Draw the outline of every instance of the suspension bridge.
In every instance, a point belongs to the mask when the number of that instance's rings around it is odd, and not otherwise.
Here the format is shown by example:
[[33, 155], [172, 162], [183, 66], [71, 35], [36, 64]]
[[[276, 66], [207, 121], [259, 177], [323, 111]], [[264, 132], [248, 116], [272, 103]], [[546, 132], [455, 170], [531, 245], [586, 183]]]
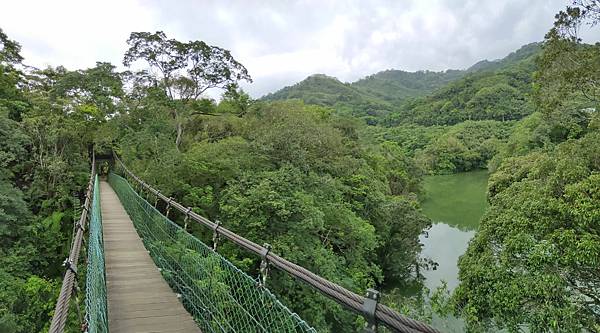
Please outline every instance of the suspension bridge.
[[[426, 324], [406, 317], [379, 302], [379, 292], [369, 289], [365, 296], [361, 296], [319, 276], [273, 253], [268, 245], [261, 246], [201, 216], [155, 189], [131, 172], [115, 154], [111, 160], [112, 168], [106, 177], [98, 177], [97, 162], [92, 152], [91, 171], [81, 216], [74, 226], [70, 255], [64, 262], [65, 273], [49, 332], [60, 333], [65, 331], [75, 312], [82, 332], [317, 332], [307, 322], [291, 311], [267, 288], [266, 281], [270, 268], [278, 269], [365, 318], [364, 332], [377, 332], [381, 325], [394, 332], [419, 333], [435, 333], [440, 332]], [[221, 238], [261, 258], [260, 277], [254, 278], [242, 271], [217, 252], [217, 245]], [[189, 223], [198, 223], [213, 232], [213, 245], [205, 244], [187, 231]], [[184, 227], [170, 220], [173, 210], [184, 216]], [[84, 264], [78, 263], [83, 249], [87, 249]], [[82, 296], [85, 304], [80, 306]]]

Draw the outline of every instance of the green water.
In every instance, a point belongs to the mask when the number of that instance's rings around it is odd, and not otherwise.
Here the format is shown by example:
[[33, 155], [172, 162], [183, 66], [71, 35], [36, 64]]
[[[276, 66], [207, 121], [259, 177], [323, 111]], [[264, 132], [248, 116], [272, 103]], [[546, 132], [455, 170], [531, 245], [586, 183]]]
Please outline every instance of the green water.
[[[422, 272], [425, 277], [425, 286], [433, 290], [446, 281], [448, 288], [452, 291], [458, 284], [458, 271], [457, 262], [460, 256], [466, 251], [469, 241], [474, 235], [479, 225], [480, 220], [487, 206], [486, 195], [488, 172], [484, 170], [448, 175], [427, 176], [424, 182], [425, 194], [422, 204], [423, 211], [433, 222], [432, 226], [427, 235], [421, 236], [421, 241], [424, 245], [422, 255], [433, 260], [438, 263], [437, 269]], [[433, 325], [445, 332], [460, 332], [464, 330], [464, 326], [460, 320], [455, 318], [441, 318], [433, 316]]]
[[487, 206], [486, 193], [488, 174], [487, 170], [482, 170], [456, 174], [429, 176], [425, 178], [424, 183], [425, 194], [422, 204], [423, 212], [434, 222], [427, 236], [422, 236], [421, 240], [424, 245], [422, 255], [432, 259], [439, 264], [436, 270], [424, 271], [425, 280], [425, 285], [432, 290], [441, 285], [442, 280], [446, 281], [450, 289], [454, 289], [458, 283], [458, 275], [457, 260], [465, 251], [469, 241], [473, 236], [479, 225], [479, 221]]

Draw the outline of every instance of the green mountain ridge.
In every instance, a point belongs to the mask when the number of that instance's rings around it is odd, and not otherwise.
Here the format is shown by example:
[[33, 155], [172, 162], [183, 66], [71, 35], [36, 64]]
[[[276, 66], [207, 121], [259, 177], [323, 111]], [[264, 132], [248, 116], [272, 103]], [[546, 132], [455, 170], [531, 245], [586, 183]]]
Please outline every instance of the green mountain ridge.
[[407, 72], [407, 71], [391, 69], [379, 72], [352, 83], [353, 86], [374, 96], [394, 104], [398, 104], [411, 97], [423, 96], [465, 75], [464, 71], [458, 70], [448, 70], [439, 72], [424, 70], [426, 71]]
[[538, 42], [534, 42], [522, 46], [522, 47], [503, 58], [494, 60], [483, 60], [476, 63], [470, 67], [465, 71], [469, 72], [473, 72], [498, 69], [529, 58], [538, 54], [540, 50], [542, 44]]
[[390, 103], [356, 87], [348, 83], [343, 83], [336, 78], [321, 74], [314, 74], [299, 82], [292, 86], [285, 87], [274, 93], [266, 95], [261, 99], [271, 101], [276, 100], [299, 99], [305, 103], [331, 107], [335, 108], [338, 112], [361, 117], [368, 117], [373, 119], [382, 117], [394, 110], [394, 106]]
[[[502, 71], [498, 78], [503, 75], [508, 77], [502, 79], [510, 88], [503, 86], [494, 89], [510, 98], [524, 99], [529, 89], [528, 83], [535, 68], [533, 59], [541, 50], [539, 42], [525, 45], [501, 59], [480, 61], [465, 70], [449, 70], [438, 72], [425, 70], [413, 72], [390, 69], [373, 74], [352, 83], [344, 83], [336, 78], [322, 74], [314, 74], [295, 84], [266, 95], [261, 98], [266, 101], [292, 99], [300, 99], [306, 103], [332, 107], [340, 113], [353, 115], [364, 119], [370, 124], [381, 123], [384, 118], [391, 119], [392, 124], [400, 119], [411, 122], [407, 108], [413, 109], [419, 105], [437, 103], [432, 109], [439, 112], [443, 105], [437, 105], [449, 91], [455, 94], [462, 89], [468, 90], [463, 94], [468, 100], [451, 104], [458, 108], [466, 108], [466, 104], [481, 88], [497, 86], [492, 77]], [[493, 119], [486, 116], [470, 117], [466, 116], [459, 119]], [[430, 122], [435, 124], [459, 122], [452, 120]], [[526, 81], [525, 87], [508, 76]], [[427, 124], [427, 121], [419, 120], [415, 122]], [[414, 99], [420, 102], [415, 105]], [[501, 115], [493, 116], [502, 119]]]
[[385, 122], [389, 125], [395, 125], [401, 123], [414, 123], [422, 125], [452, 125], [468, 120], [498, 120], [503, 121], [521, 119], [533, 112], [531, 100], [533, 74], [537, 69], [536, 58], [541, 51], [541, 46], [537, 43], [532, 43], [524, 46], [502, 59], [489, 62], [480, 62], [469, 68], [470, 73], [422, 98], [410, 100], [403, 104], [397, 112], [389, 114]]

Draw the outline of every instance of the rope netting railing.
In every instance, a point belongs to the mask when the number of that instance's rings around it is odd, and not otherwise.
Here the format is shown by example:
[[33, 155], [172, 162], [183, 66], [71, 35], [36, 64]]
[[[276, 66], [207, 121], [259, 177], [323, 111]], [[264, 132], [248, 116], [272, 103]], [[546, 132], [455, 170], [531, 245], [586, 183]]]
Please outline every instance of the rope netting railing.
[[183, 305], [191, 313], [203, 332], [317, 332], [304, 321], [280, 302], [276, 298], [268, 289], [260, 286], [259, 282], [240, 270], [219, 254], [163, 215], [135, 191], [125, 179], [115, 174], [109, 174], [109, 181], [129, 215], [146, 248], [165, 279], [173, 290], [179, 294]]
[[[196, 222], [212, 230], [215, 235], [227, 239], [243, 249], [262, 257], [261, 267], [272, 266], [309, 285], [321, 293], [349, 309], [365, 317], [368, 323], [366, 332], [374, 332], [378, 324], [382, 324], [393, 331], [400, 332], [416, 333], [420, 332], [429, 333], [439, 333], [438, 330], [426, 324], [402, 315], [395, 310], [378, 302], [378, 293], [373, 290], [367, 290], [367, 297], [363, 297], [317, 275], [304, 268], [289, 261], [273, 253], [270, 249], [259, 245], [195, 213], [188, 207], [183, 206], [146, 183], [130, 171], [115, 153], [114, 156], [116, 165], [130, 181], [142, 191], [164, 202], [167, 206], [167, 211], [172, 208], [178, 211], [188, 219]], [[233, 289], [230, 284], [226, 284], [221, 287]], [[177, 252], [181, 257], [187, 252]], [[153, 206], [149, 205], [155, 211], [162, 216]], [[210, 249], [201, 243], [204, 248]]]
[[57, 301], [49, 330], [50, 333], [62, 333], [67, 322], [71, 302], [71, 298], [74, 293], [77, 300], [77, 284], [78, 270], [77, 268], [84, 238], [85, 229], [87, 225], [87, 221], [93, 198], [96, 178], [95, 157], [92, 153], [91, 171], [81, 215], [78, 221], [75, 225], [73, 237], [68, 258], [64, 262], [65, 272], [60, 292]]
[[104, 333], [108, 332], [108, 321], [107, 300], [106, 277], [103, 235], [98, 176], [96, 176], [89, 220], [87, 264], [86, 277], [86, 314], [87, 332], [92, 333]]

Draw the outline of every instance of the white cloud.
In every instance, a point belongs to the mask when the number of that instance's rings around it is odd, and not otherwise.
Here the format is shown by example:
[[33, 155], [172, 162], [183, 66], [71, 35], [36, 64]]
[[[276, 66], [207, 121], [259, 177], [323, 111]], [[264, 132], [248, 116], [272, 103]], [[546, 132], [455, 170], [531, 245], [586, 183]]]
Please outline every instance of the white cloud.
[[156, 29], [162, 27], [152, 9], [143, 7], [140, 3], [133, 1], [121, 1], [111, 0], [99, 2], [70, 0], [66, 1], [33, 1], [21, 0], [4, 3], [0, 16], [1, 26], [11, 38], [21, 43], [27, 63], [42, 67], [48, 65], [63, 65], [70, 69], [93, 66], [96, 61], [110, 61], [116, 64], [120, 63], [126, 40], [130, 31]]
[[[21, 43], [26, 62], [39, 67], [62, 64], [71, 69], [93, 66], [96, 61], [109, 61], [118, 66], [126, 49], [126, 40], [132, 31], [165, 31], [168, 36], [182, 40], [202, 40], [231, 50], [234, 56], [247, 67], [254, 80], [253, 84], [243, 86], [255, 97], [295, 82], [313, 73], [324, 73], [348, 81], [385, 69], [394, 68], [406, 70], [464, 68], [484, 58], [493, 59], [501, 57], [529, 42], [540, 41], [551, 26], [554, 14], [570, 2], [561, 0], [502, 1], [452, 0], [408, 1], [374, 0], [369, 2], [356, 0], [242, 1], [225, 0], [197, 1], [193, 0], [163, 1], [108, 0], [97, 2], [79, 0], [51, 1], [18, 0], [4, 3], [0, 16], [0, 25], [10, 37]], [[585, 34], [587, 40], [598, 41], [600, 36], [597, 32]]]

